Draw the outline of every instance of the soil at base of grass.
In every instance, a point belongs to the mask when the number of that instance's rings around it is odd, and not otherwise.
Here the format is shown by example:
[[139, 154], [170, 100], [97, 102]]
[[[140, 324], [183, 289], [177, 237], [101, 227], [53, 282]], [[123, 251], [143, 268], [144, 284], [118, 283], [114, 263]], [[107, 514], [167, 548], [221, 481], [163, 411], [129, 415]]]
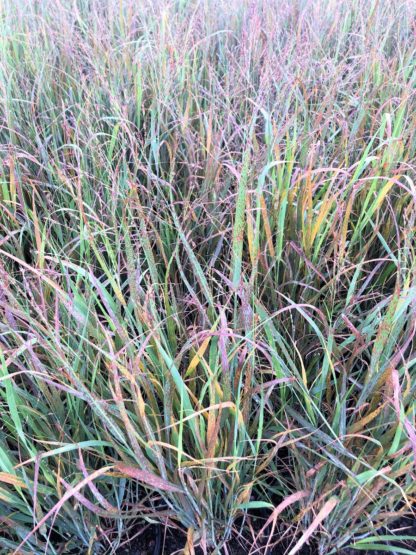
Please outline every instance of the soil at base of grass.
[[[163, 527], [154, 525], [148, 527], [136, 538], [122, 547], [117, 551], [117, 555], [166, 555], [181, 554], [186, 542], [185, 535], [177, 531], [168, 530], [166, 533]], [[405, 518], [400, 520], [395, 524], [395, 528], [405, 528], [401, 533], [404, 535], [412, 535], [416, 537], [416, 521], [409, 518]], [[232, 540], [226, 544], [229, 555], [247, 555], [247, 546], [243, 546], [238, 540]], [[386, 551], [371, 550], [366, 552], [349, 548], [340, 549], [339, 555], [385, 555]], [[390, 543], [390, 547], [402, 547], [416, 553], [416, 541], [403, 543], [399, 542]], [[283, 555], [287, 550], [287, 546], [281, 546], [268, 551], [267, 555]], [[317, 551], [314, 547], [305, 546], [299, 553], [299, 555], [316, 555]], [[202, 551], [198, 547], [195, 551], [195, 555], [202, 555]]]
[[[164, 537], [164, 527], [151, 526], [142, 534], [130, 543], [117, 551], [117, 555], [180, 555], [185, 546], [186, 540], [185, 535], [177, 531], [168, 531]], [[227, 550], [230, 555], [247, 555], [249, 549], [248, 545], [244, 546], [237, 540], [230, 540], [227, 544]], [[280, 548], [268, 551], [268, 555], [280, 555], [285, 551]], [[308, 548], [301, 551], [299, 555], [312, 555], [312, 551]], [[195, 548], [195, 555], [203, 555], [201, 548]], [[314, 551], [313, 555], [317, 555]]]

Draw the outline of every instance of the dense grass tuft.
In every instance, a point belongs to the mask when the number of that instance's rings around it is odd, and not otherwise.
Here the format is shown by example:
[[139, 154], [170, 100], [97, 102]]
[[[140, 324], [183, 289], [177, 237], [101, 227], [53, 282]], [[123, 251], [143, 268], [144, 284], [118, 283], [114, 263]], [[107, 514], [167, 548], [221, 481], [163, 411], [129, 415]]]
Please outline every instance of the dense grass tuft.
[[0, 411], [0, 552], [37, 554], [113, 553], [147, 521], [180, 528], [187, 534], [186, 554], [199, 545], [206, 553], [227, 553], [227, 541], [237, 538], [252, 555], [280, 543], [292, 555], [307, 542], [320, 555], [336, 553], [345, 546], [389, 548], [398, 517], [412, 515], [416, 492], [415, 458], [416, 326], [416, 6], [413, 0], [41, 0], [5, 0], [0, 5]]

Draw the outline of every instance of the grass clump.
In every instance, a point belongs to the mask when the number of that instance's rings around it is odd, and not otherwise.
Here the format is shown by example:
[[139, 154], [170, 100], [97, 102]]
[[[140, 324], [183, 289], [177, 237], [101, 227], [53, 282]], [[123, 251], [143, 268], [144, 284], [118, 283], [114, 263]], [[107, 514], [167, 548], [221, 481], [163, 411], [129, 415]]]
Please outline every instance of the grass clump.
[[263, 553], [276, 544], [294, 555], [308, 542], [319, 555], [337, 553], [344, 547], [389, 549], [396, 518], [413, 513], [416, 488], [415, 375], [416, 276], [415, 269], [415, 112], [415, 6], [413, 1], [192, 1], [6, 0], [1, 4], [0, 53], [1, 136], [0, 205], [0, 545], [3, 553], [115, 553], [141, 523], [160, 522], [187, 532], [186, 554], [198, 546], [207, 553], [227, 553], [227, 541], [237, 537], [249, 553]]

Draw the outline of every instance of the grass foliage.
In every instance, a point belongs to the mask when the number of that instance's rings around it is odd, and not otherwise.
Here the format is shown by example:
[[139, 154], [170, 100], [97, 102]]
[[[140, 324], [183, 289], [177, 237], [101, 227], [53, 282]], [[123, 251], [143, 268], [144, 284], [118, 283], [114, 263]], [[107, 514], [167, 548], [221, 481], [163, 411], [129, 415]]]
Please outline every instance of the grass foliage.
[[416, 492], [415, 468], [416, 194], [416, 7], [413, 0], [142, 0], [2, 0], [0, 32], [0, 546], [3, 554], [113, 553], [144, 523], [159, 522], [186, 531], [188, 555], [199, 545], [207, 553], [226, 553], [227, 540], [237, 537], [252, 555], [280, 542], [293, 555], [308, 542], [321, 555], [336, 553], [345, 545], [367, 550], [377, 544], [388, 549], [395, 518], [412, 513]]

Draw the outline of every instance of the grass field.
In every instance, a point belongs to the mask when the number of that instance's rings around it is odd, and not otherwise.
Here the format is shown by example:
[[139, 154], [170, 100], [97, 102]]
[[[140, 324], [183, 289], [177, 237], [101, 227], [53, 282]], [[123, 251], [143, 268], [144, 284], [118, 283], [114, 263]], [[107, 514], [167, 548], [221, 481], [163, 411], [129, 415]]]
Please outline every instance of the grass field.
[[[395, 532], [397, 519], [414, 515], [416, 496], [416, 242], [416, 1], [403, 0], [1, 0], [0, 13], [0, 554], [113, 554], [146, 524], [157, 523], [184, 531], [184, 553], [227, 554], [228, 542], [239, 541], [249, 554], [296, 553], [336, 554], [347, 548], [413, 554], [405, 528]], [[395, 534], [402, 544], [392, 548]]]

